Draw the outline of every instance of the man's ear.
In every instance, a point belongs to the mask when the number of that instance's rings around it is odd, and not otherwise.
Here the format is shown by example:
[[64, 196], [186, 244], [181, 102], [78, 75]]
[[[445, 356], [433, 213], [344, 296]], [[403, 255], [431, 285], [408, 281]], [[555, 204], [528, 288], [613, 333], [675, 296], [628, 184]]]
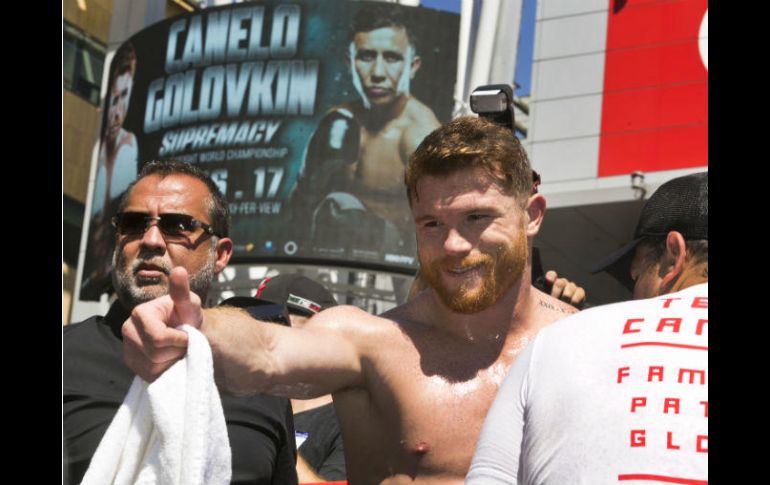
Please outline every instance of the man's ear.
[[421, 60], [420, 56], [414, 56], [411, 63], [410, 70], [410, 79], [414, 79], [416, 73], [419, 69], [421, 66]]
[[659, 267], [659, 275], [661, 278], [661, 282], [659, 290], [660, 295], [669, 293], [676, 282], [683, 272], [686, 256], [686, 244], [682, 234], [677, 231], [670, 231], [666, 238], [666, 248]]
[[546, 203], [545, 199], [541, 194], [537, 193], [530, 196], [527, 202], [526, 211], [528, 216], [526, 234], [529, 237], [534, 237], [538, 232], [543, 219], [546, 207]]
[[217, 241], [216, 246], [217, 258], [215, 264], [215, 273], [220, 273], [227, 265], [232, 255], [233, 249], [233, 241], [229, 238], [221, 238]]

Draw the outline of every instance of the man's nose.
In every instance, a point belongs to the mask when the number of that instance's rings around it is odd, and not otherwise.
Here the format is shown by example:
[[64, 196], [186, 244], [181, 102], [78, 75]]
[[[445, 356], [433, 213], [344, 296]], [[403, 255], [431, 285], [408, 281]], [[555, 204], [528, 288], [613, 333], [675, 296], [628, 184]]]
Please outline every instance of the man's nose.
[[380, 78], [384, 78], [386, 73], [385, 69], [384, 60], [382, 56], [378, 55], [374, 63], [372, 73], [372, 77]]
[[472, 243], [457, 230], [453, 228], [450, 228], [444, 241], [444, 250], [449, 254], [453, 255], [466, 254], [472, 249]]
[[141, 241], [143, 246], [149, 248], [158, 249], [162, 249], [166, 246], [164, 237], [158, 226], [156, 221], [152, 221], [154, 222], [147, 228], [143, 234]]

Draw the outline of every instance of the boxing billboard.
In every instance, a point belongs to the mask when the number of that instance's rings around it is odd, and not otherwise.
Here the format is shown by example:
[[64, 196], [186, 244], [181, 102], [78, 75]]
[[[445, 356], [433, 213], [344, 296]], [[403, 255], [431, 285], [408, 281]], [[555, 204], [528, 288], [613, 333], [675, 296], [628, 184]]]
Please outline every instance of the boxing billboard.
[[92, 189], [90, 219], [80, 295], [81, 300], [95, 300], [108, 286], [114, 237], [110, 222], [121, 196], [147, 161], [176, 160], [196, 164], [211, 176], [229, 201], [235, 262], [281, 261], [369, 267], [407, 272], [416, 268], [414, 230], [403, 184], [404, 162], [426, 134], [452, 117], [460, 15], [428, 9], [376, 2], [295, 0], [254, 2], [211, 8], [162, 21], [139, 32], [119, 47], [110, 63], [95, 181]]

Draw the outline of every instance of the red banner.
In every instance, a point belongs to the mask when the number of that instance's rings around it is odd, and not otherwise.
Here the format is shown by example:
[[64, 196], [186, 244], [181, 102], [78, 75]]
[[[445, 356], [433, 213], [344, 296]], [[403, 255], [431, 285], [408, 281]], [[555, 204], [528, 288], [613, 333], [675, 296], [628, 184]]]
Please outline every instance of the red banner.
[[699, 36], [707, 36], [707, 30], [701, 26], [707, 23], [708, 0], [661, 1], [657, 0], [631, 0], [624, 4], [611, 0], [608, 27], [598, 176], [625, 175], [638, 170], [646, 172], [704, 166], [708, 165], [708, 85], [707, 54], [701, 55]]

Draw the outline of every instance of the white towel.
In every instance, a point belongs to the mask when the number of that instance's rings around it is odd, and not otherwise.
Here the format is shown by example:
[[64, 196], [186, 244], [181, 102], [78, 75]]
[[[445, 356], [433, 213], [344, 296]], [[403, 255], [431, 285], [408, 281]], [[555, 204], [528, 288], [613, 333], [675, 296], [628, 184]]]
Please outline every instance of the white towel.
[[213, 377], [213, 361], [210, 347], [205, 337], [192, 326], [182, 324], [179, 328], [189, 334], [188, 354], [150, 385], [136, 375], [127, 395], [97, 449], [81, 484], [86, 485], [118, 485], [141, 484], [174, 485], [228, 485], [231, 477], [231, 453], [221, 401]]

